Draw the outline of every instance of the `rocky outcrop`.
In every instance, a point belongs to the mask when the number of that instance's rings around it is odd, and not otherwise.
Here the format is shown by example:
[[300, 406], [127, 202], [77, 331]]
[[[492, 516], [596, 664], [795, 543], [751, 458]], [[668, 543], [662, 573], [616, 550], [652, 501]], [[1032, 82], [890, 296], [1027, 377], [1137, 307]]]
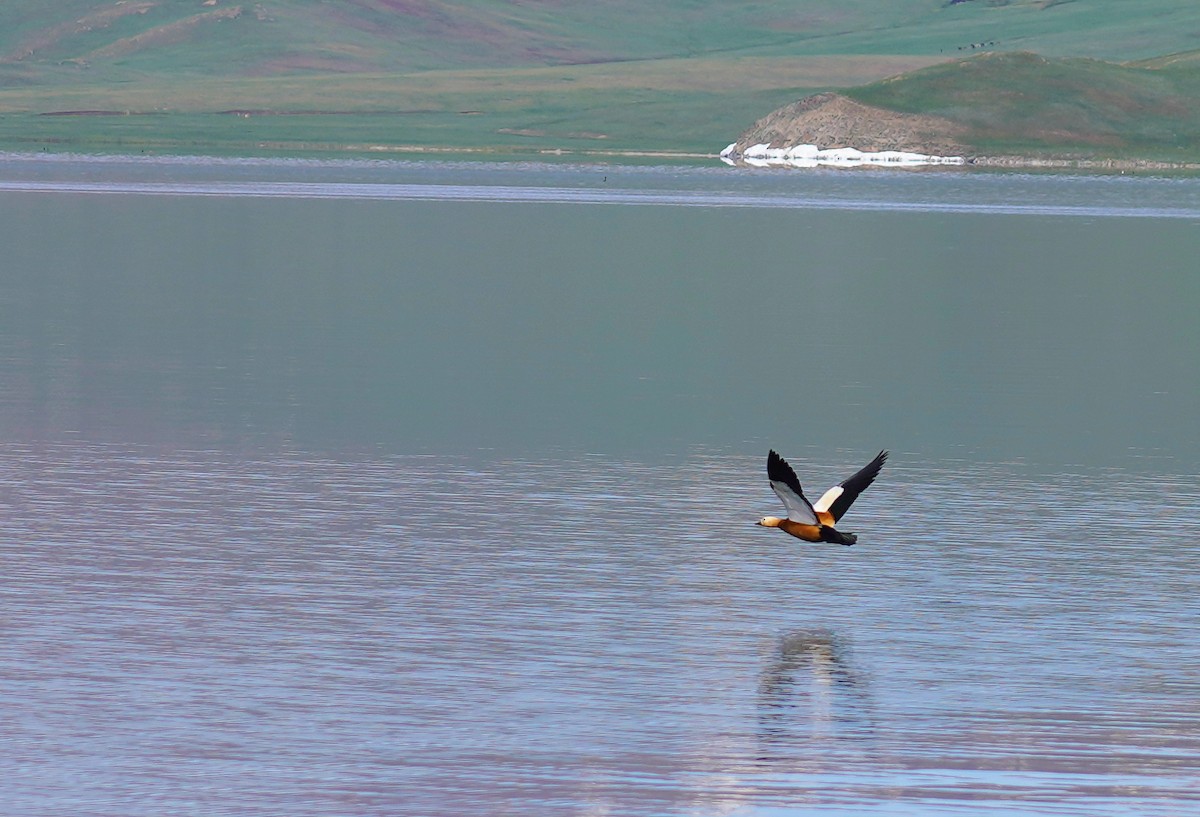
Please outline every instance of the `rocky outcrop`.
[[806, 144], [824, 149], [852, 147], [864, 151], [906, 151], [937, 156], [963, 155], [972, 152], [959, 140], [966, 130], [965, 126], [937, 117], [896, 112], [865, 105], [835, 93], [822, 93], [778, 109], [760, 120], [737, 138], [735, 151], [741, 154], [753, 146], [767, 144], [778, 149]]

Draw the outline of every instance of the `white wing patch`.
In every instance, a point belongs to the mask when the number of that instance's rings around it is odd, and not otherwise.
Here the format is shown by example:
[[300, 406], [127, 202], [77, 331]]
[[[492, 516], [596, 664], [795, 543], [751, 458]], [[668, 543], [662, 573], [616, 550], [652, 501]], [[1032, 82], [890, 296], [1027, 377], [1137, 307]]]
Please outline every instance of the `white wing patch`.
[[788, 512], [788, 519], [799, 523], [817, 525], [818, 521], [813, 509], [804, 497], [797, 494], [783, 482], [772, 480], [770, 483], [773, 490], [783, 502]]
[[843, 487], [839, 485], [828, 489], [819, 499], [812, 508], [818, 512], [827, 512], [834, 502], [842, 495], [844, 491]]

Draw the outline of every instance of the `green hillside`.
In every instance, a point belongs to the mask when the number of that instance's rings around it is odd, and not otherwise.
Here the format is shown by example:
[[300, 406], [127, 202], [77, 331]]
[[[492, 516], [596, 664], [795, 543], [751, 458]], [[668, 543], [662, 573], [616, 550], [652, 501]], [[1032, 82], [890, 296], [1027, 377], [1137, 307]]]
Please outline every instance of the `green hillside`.
[[1191, 159], [1200, 153], [1200, 62], [1194, 53], [1151, 61], [1122, 65], [1082, 58], [1049, 59], [1029, 53], [983, 55], [963, 61], [935, 66], [844, 92], [857, 101], [893, 110], [937, 116], [969, 127], [965, 140], [981, 153], [1040, 154], [1055, 152], [1088, 152], [1108, 156], [1144, 156], [1160, 160]]
[[218, 152], [470, 148], [498, 151], [548, 150], [715, 151], [763, 113], [816, 91], [850, 88], [990, 49], [1117, 61], [1148, 60], [1193, 48], [1200, 33], [1200, 5], [1193, 0], [859, 0], [763, 0], [734, 6], [690, 0], [587, 2], [583, 0], [287, 0], [239, 3], [228, 0], [6, 0], [0, 4], [0, 149], [151, 150]]

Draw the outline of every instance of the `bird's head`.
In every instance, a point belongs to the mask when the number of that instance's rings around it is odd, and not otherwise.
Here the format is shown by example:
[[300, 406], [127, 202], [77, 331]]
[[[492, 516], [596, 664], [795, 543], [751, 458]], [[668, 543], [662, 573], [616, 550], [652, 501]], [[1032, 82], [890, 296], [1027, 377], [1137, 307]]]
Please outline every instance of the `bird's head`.
[[765, 516], [756, 523], [757, 525], [767, 527], [779, 527], [783, 520], [777, 517], [771, 516]]

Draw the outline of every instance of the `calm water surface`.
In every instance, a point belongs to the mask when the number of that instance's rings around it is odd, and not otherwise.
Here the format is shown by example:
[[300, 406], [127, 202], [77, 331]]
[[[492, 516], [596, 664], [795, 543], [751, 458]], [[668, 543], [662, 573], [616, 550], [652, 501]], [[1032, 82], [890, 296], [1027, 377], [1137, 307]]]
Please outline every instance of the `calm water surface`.
[[[1187, 180], [440, 164], [0, 158], [0, 502], [6, 529], [0, 544], [0, 800], [7, 815], [986, 814], [1200, 814], [1200, 483], [1197, 461], [1200, 182]], [[763, 474], [766, 448], [780, 448], [814, 492], [845, 477], [885, 445], [894, 457], [844, 522], [861, 536], [855, 548], [809, 547], [751, 522], [778, 509]]]

